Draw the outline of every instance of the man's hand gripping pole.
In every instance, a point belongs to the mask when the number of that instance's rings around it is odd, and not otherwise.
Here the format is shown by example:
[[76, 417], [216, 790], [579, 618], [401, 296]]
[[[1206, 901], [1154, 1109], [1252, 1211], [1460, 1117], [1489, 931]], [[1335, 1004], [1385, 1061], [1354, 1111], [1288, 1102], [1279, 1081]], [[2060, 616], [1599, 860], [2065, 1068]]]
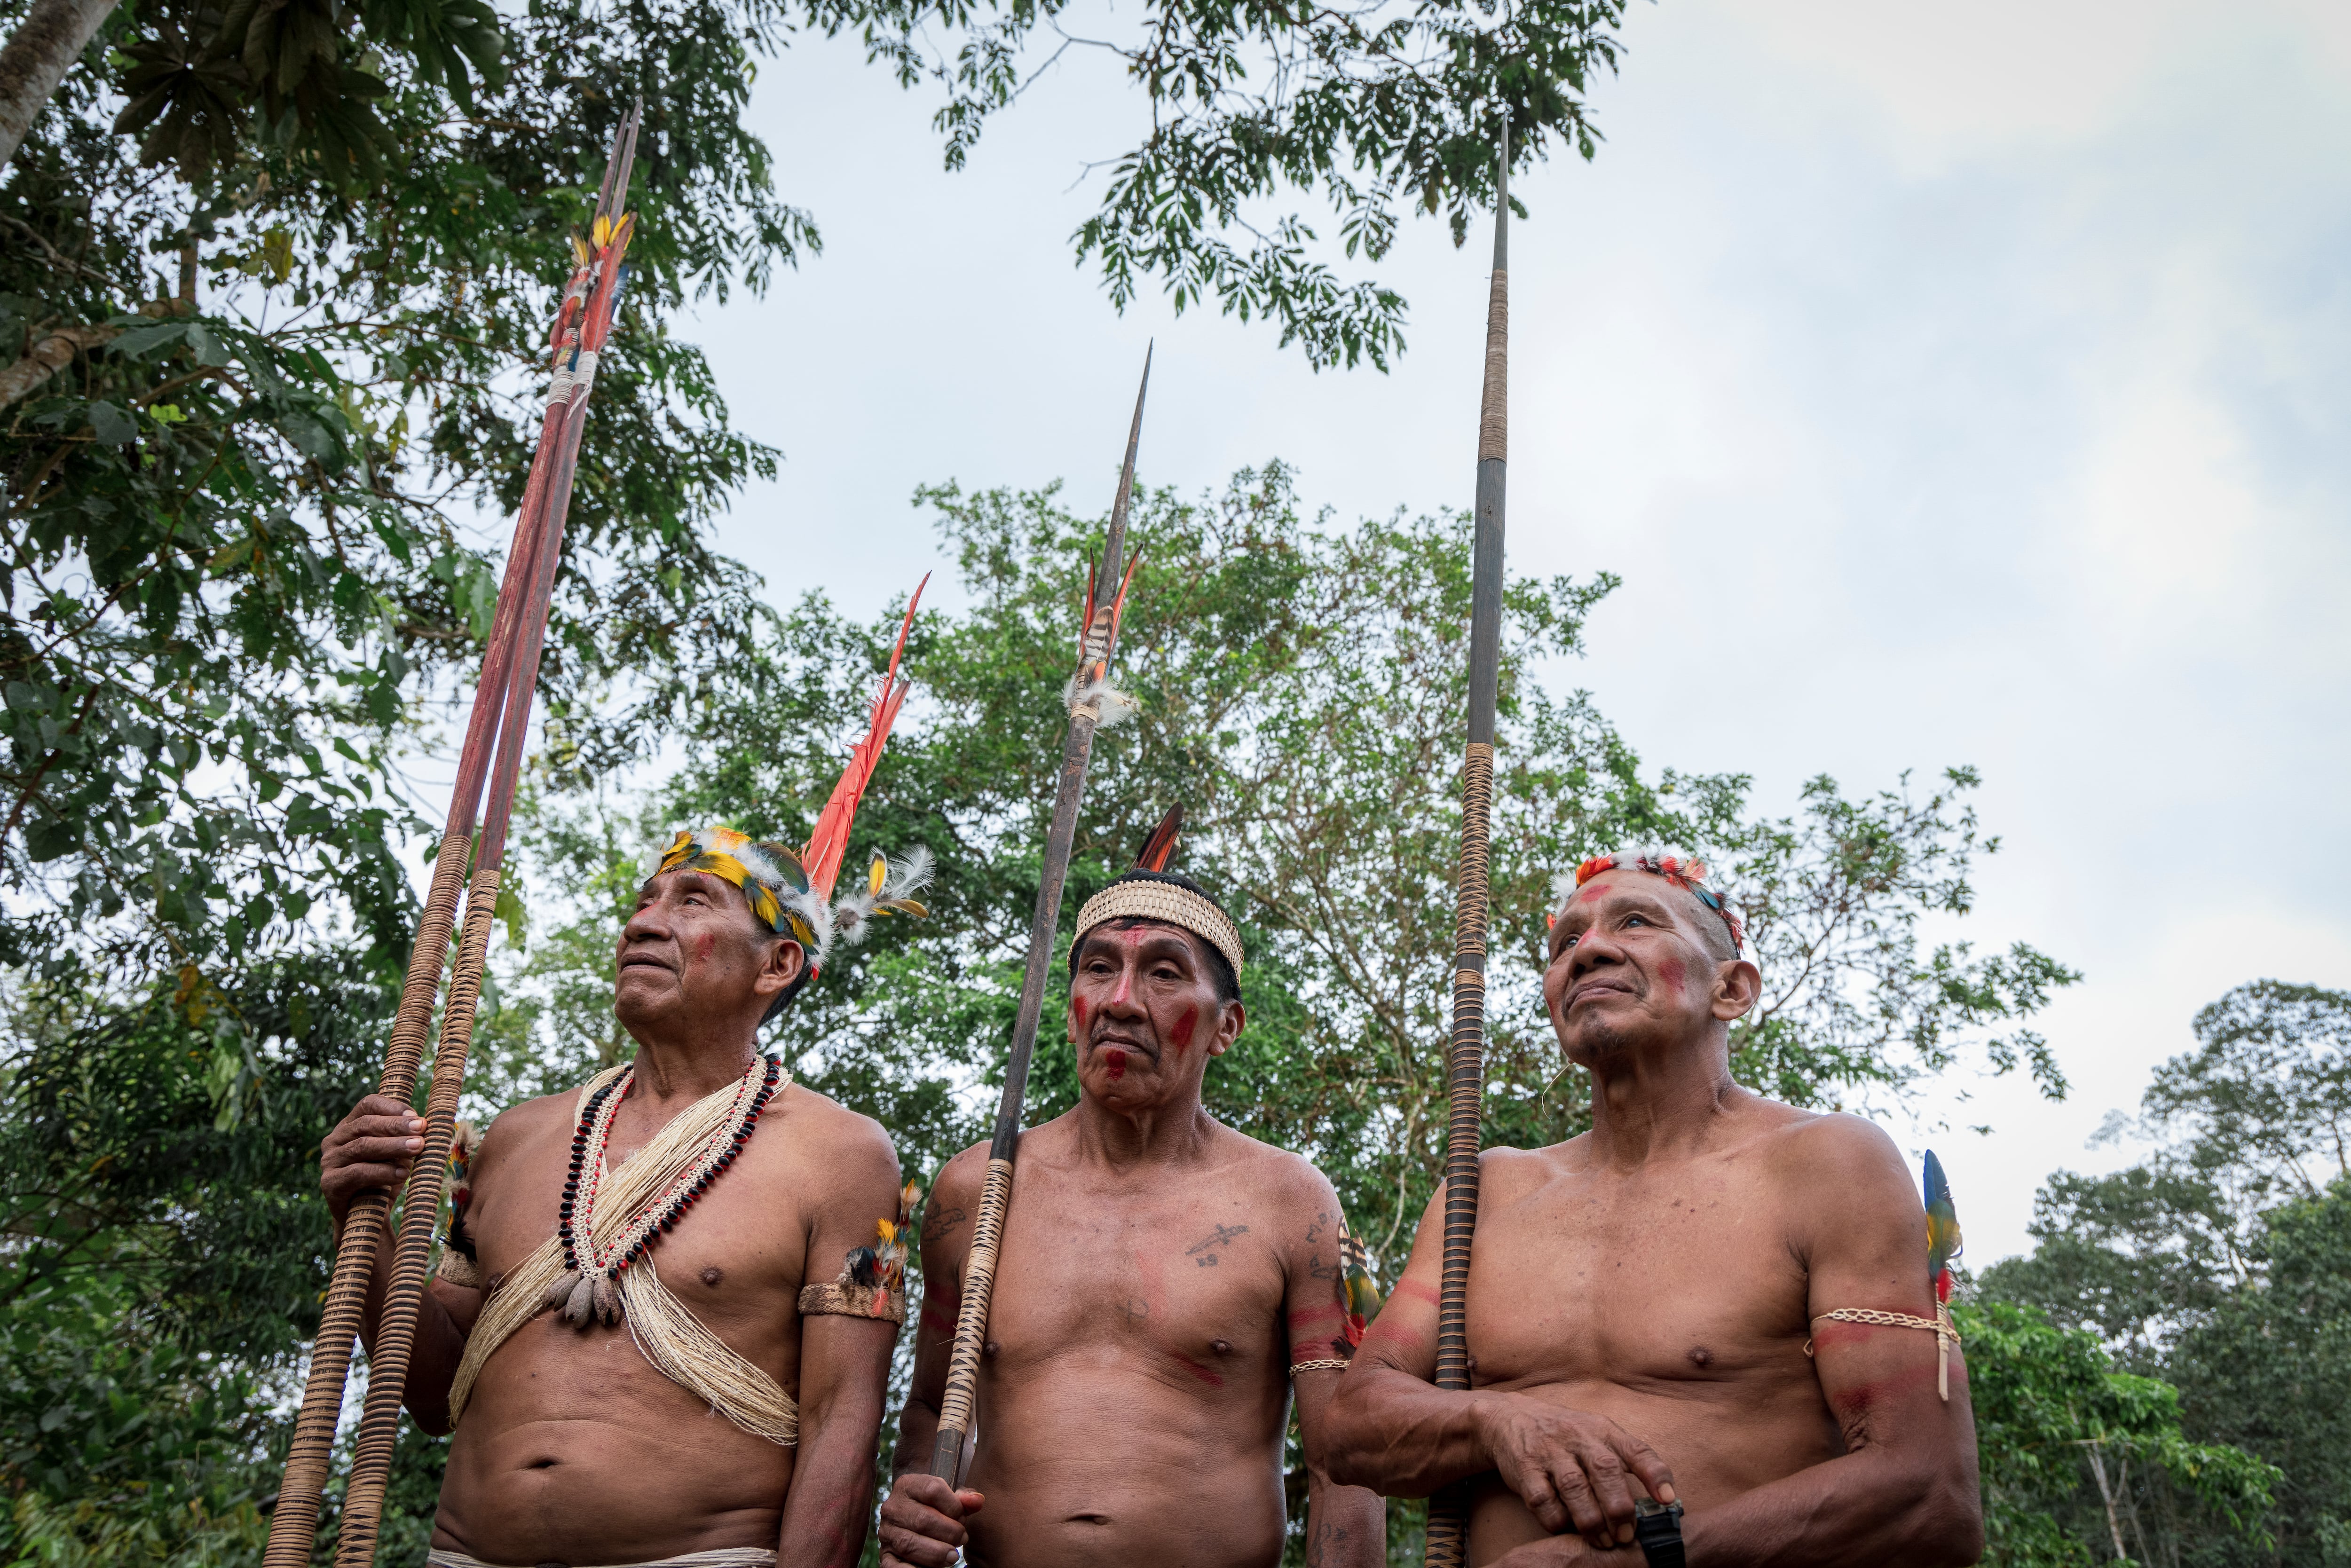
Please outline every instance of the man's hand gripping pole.
[[[1474, 529], [1468, 741], [1465, 758], [1452, 1034], [1448, 1051], [1449, 1109], [1437, 1375], [1437, 1387], [1466, 1392], [1470, 1384], [1466, 1333], [1467, 1281], [1478, 1210], [1482, 1097], [1485, 976], [1489, 914], [1490, 813], [1503, 581], [1506, 456], [1508, 313], [1507, 276], [1509, 131], [1504, 125], [1497, 167], [1497, 210], [1479, 432]], [[1441, 1490], [1430, 1502], [1424, 1559], [1429, 1568], [1459, 1568], [1466, 1561], [1467, 1509], [1460, 1487]]]
[[1070, 723], [1042, 866], [1025, 973], [977, 1222], [963, 1279], [960, 1306], [930, 1473], [957, 1487], [971, 1427], [977, 1367], [985, 1338], [1001, 1233], [1008, 1207], [1028, 1075], [1058, 931], [1059, 913], [1092, 742], [1106, 709], [1122, 701], [1104, 685], [1133, 562], [1122, 565], [1136, 454], [1150, 370], [1148, 350], [1102, 560], [1089, 584], [1079, 669], [1069, 689]]

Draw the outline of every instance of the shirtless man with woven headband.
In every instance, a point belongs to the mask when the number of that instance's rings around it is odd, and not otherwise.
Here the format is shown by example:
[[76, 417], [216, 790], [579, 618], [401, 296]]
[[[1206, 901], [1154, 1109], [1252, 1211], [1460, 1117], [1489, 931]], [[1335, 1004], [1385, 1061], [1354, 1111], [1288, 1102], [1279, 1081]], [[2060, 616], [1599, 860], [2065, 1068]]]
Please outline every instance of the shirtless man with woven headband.
[[1586, 862], [1553, 918], [1543, 995], [1567, 1057], [1593, 1073], [1593, 1130], [1552, 1148], [1486, 1151], [1467, 1301], [1472, 1391], [1435, 1388], [1444, 1193], [1426, 1210], [1404, 1276], [1333, 1400], [1325, 1452], [1332, 1478], [1411, 1497], [1465, 1481], [1471, 1498], [1469, 1563], [1520, 1568], [1764, 1565], [1932, 1568], [1976, 1562], [1984, 1542], [1964, 1362], [1945, 1337], [1929, 1274], [1928, 1221], [1895, 1145], [1866, 1120], [1801, 1112], [1739, 1088], [1729, 1074], [1728, 1028], [1757, 1002], [1760, 971], [1741, 957], [1739, 927], [1695, 864], [1652, 852]]
[[1385, 1563], [1383, 1503], [1369, 1491], [1331, 1485], [1318, 1462], [1322, 1416], [1374, 1302], [1358, 1253], [1350, 1254], [1333, 1187], [1311, 1164], [1220, 1124], [1200, 1103], [1207, 1061], [1229, 1049], [1246, 1021], [1236, 982], [1243, 956], [1234, 923], [1195, 883], [1165, 871], [1176, 820], [1171, 812], [1135, 868], [1087, 903], [1078, 918], [1068, 1022], [1081, 1088], [1076, 1108], [1023, 1134], [980, 1364], [974, 1455], [963, 1491], [914, 1469], [932, 1456], [987, 1153], [984, 1144], [956, 1156], [940, 1176], [922, 1229], [924, 1291], [913, 1386], [896, 1447], [901, 1474], [880, 1520], [884, 1568], [945, 1568], [961, 1550], [985, 1568], [1275, 1567], [1285, 1545], [1284, 1437], [1294, 1391], [1306, 1448], [1309, 1561], [1328, 1568], [1372, 1568]]

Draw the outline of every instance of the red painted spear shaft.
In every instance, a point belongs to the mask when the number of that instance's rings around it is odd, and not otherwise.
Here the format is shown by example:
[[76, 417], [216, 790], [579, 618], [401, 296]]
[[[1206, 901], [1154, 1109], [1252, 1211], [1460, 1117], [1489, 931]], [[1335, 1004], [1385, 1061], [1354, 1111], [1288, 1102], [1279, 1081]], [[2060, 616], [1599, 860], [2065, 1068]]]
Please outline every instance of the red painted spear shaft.
[[[449, 810], [378, 1091], [404, 1103], [412, 1098], [469, 859], [495, 736], [503, 741], [489, 812], [502, 844], [517, 770], [505, 760], [526, 726], [586, 402], [584, 392], [549, 404], [527, 485], [460, 758]], [[354, 1199], [339, 1244], [326, 1304], [265, 1555], [265, 1568], [305, 1568], [310, 1557], [351, 1354], [391, 1206], [390, 1194], [376, 1190]], [[566, 370], [574, 347], [602, 349], [627, 234], [615, 235], [601, 267], [577, 269], [553, 327], [559, 371]], [[363, 1536], [371, 1555], [390, 1448], [368, 1443], [365, 1430], [344, 1513], [342, 1561]], [[417, 1302], [411, 1299], [398, 1349], [399, 1376], [391, 1375], [381, 1336], [371, 1361], [371, 1398], [381, 1385], [392, 1399], [393, 1432]], [[632, 157], [640, 110], [624, 123], [608, 164], [598, 215], [609, 217], [615, 190], [625, 200], [627, 165]], [[462, 1077], [462, 1058], [449, 1061], [446, 1022], [434, 1080]], [[426, 1244], [437, 1212], [440, 1172], [435, 1167], [424, 1212]], [[413, 1181], [408, 1215], [414, 1215], [424, 1194]], [[431, 1117], [420, 1173], [434, 1155]]]

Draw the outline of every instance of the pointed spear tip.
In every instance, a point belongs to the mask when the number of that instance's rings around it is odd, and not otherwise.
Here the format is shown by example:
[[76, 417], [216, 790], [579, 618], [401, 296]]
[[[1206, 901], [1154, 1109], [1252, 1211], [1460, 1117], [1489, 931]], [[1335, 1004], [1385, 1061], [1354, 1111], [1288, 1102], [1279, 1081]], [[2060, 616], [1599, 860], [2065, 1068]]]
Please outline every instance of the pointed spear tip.
[[1509, 126], [1506, 120], [1498, 143], [1497, 179], [1497, 205], [1493, 265], [1495, 271], [1507, 270], [1507, 242], [1510, 210], [1508, 183], [1510, 160]]

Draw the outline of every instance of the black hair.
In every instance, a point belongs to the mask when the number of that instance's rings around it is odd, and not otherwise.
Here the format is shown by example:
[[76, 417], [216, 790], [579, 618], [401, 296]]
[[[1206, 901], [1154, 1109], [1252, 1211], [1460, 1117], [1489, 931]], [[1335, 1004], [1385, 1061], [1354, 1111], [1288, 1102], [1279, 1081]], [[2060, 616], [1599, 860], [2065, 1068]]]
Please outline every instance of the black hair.
[[[803, 963], [799, 973], [771, 1003], [761, 1018], [758, 1027], [762, 1030], [781, 1015], [812, 978], [813, 971], [807, 948], [803, 944]], [[780, 939], [786, 934], [777, 934]]]

